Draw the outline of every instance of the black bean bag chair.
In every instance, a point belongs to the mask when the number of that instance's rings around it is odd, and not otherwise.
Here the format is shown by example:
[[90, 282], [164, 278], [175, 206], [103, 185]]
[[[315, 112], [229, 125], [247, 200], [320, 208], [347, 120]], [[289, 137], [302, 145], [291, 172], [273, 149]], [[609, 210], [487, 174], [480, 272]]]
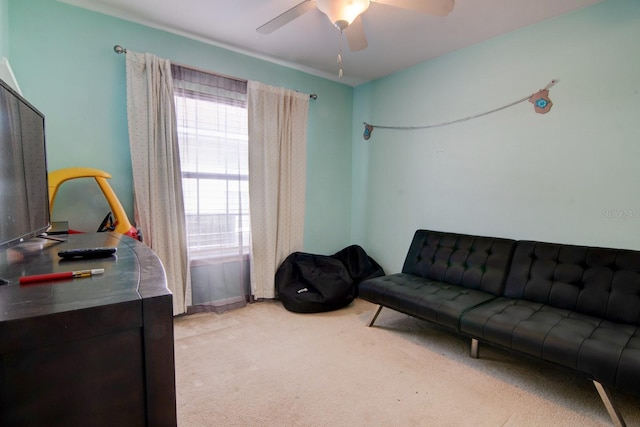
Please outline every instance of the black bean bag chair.
[[301, 313], [311, 313], [331, 311], [344, 307], [351, 303], [356, 296], [357, 284], [363, 280], [384, 275], [384, 271], [359, 245], [352, 245], [331, 256], [321, 255], [299, 252], [292, 253], [280, 264], [275, 276], [275, 283], [277, 296], [282, 302], [285, 308], [291, 311]]

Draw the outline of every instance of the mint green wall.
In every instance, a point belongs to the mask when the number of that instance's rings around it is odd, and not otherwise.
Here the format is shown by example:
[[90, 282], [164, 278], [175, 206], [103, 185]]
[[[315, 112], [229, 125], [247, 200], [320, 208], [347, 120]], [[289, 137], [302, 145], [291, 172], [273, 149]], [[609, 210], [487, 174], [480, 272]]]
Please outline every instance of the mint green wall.
[[[0, 0], [0, 49], [8, 57], [25, 96], [46, 114], [50, 169], [81, 165], [101, 168], [115, 175], [111, 182], [131, 216], [131, 170], [127, 136], [124, 56], [113, 53], [113, 45], [120, 44], [132, 50], [151, 52], [174, 61], [217, 72], [320, 95], [310, 105], [305, 250], [328, 254], [351, 243], [359, 243], [390, 272], [399, 270], [413, 232], [419, 228], [639, 249], [640, 201], [636, 185], [640, 180], [640, 125], [640, 4], [635, 0], [611, 0], [438, 58], [355, 89], [307, 74], [182, 37], [49, 0]], [[362, 122], [395, 125], [417, 125], [437, 123], [476, 114], [513, 101], [536, 91], [555, 77], [561, 81], [550, 91], [554, 106], [549, 114], [539, 116], [528, 102], [480, 119], [428, 130], [400, 131], [376, 129], [368, 142], [362, 139]], [[74, 185], [58, 197], [55, 214], [91, 228], [97, 225], [106, 206], [96, 190]], [[79, 214], [74, 198], [90, 203], [93, 216]]]
[[9, 39], [9, 21], [8, 0], [0, 0], [0, 58], [8, 56], [9, 44], [8, 37]]
[[[116, 54], [112, 46], [119, 44], [131, 50], [149, 52], [176, 62], [240, 78], [255, 80], [308, 93], [317, 93], [319, 99], [310, 103], [308, 134], [307, 208], [305, 239], [305, 250], [320, 253], [332, 253], [350, 244], [351, 170], [352, 88], [301, 72], [161, 31], [50, 0], [9, 0], [9, 27], [11, 64], [25, 97], [46, 114], [49, 170], [73, 166], [97, 167], [113, 174], [111, 183], [132, 219], [132, 178], [127, 129], [125, 75], [125, 56]], [[72, 227], [89, 230], [96, 229], [107, 209], [97, 187], [84, 183], [70, 182], [61, 187], [54, 211], [54, 219], [70, 219]]]
[[[640, 3], [636, 0], [610, 0], [435, 59], [357, 88], [354, 93], [353, 148], [353, 238], [390, 272], [399, 272], [414, 231], [419, 228], [547, 241], [640, 249], [640, 77]], [[549, 93], [554, 105], [548, 115], [536, 114], [528, 101], [489, 116], [444, 127], [410, 131], [375, 129], [369, 142], [362, 139], [363, 123], [408, 126], [440, 123], [491, 110], [536, 92], [554, 78], [561, 80]]]

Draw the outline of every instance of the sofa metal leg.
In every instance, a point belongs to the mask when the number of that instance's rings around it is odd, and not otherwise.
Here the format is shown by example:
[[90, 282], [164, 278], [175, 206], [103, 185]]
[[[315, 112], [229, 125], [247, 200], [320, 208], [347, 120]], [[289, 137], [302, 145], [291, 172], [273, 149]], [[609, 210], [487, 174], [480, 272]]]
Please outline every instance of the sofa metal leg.
[[614, 425], [620, 427], [625, 427], [626, 425], [620, 413], [613, 403], [609, 392], [606, 387], [597, 381], [596, 380], [592, 380], [612, 420]]
[[372, 317], [368, 325], [369, 327], [373, 326], [374, 323], [381, 311], [383, 307], [382, 305], [378, 305], [378, 307]]
[[477, 359], [479, 358], [479, 343], [477, 339], [473, 338], [471, 340], [470, 355], [472, 358]]

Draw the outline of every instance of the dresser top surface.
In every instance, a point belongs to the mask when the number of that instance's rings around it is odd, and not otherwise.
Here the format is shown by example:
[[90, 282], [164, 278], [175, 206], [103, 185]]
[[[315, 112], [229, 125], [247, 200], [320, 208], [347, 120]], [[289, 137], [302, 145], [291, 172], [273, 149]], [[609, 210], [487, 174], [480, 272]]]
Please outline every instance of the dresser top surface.
[[[168, 293], [163, 267], [157, 257], [146, 245], [128, 237], [112, 233], [88, 233], [57, 236], [65, 241], [61, 242], [39, 238], [32, 239], [17, 246], [0, 251], [0, 278], [9, 283], [0, 285], [0, 322], [20, 319], [131, 301], [140, 300], [148, 296]], [[105, 258], [65, 260], [58, 256], [58, 250], [92, 247], [117, 247], [117, 252], [113, 255]], [[82, 270], [103, 268], [105, 273], [82, 278], [70, 278], [26, 284], [19, 284], [19, 277]]]

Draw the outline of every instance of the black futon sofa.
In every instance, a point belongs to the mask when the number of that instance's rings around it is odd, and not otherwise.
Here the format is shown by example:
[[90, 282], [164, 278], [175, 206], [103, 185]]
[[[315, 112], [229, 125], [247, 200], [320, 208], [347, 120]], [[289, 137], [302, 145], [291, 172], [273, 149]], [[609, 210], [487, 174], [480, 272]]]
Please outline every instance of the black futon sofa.
[[358, 297], [379, 305], [369, 324], [373, 325], [383, 306], [431, 322], [471, 338], [471, 356], [477, 358], [481, 342], [529, 355], [565, 367], [593, 381], [614, 423], [624, 425], [622, 417], [611, 401], [609, 389], [623, 390], [640, 396], [640, 251], [581, 246], [487, 237], [423, 230], [418, 230], [415, 234], [401, 272], [363, 281], [358, 286]]

